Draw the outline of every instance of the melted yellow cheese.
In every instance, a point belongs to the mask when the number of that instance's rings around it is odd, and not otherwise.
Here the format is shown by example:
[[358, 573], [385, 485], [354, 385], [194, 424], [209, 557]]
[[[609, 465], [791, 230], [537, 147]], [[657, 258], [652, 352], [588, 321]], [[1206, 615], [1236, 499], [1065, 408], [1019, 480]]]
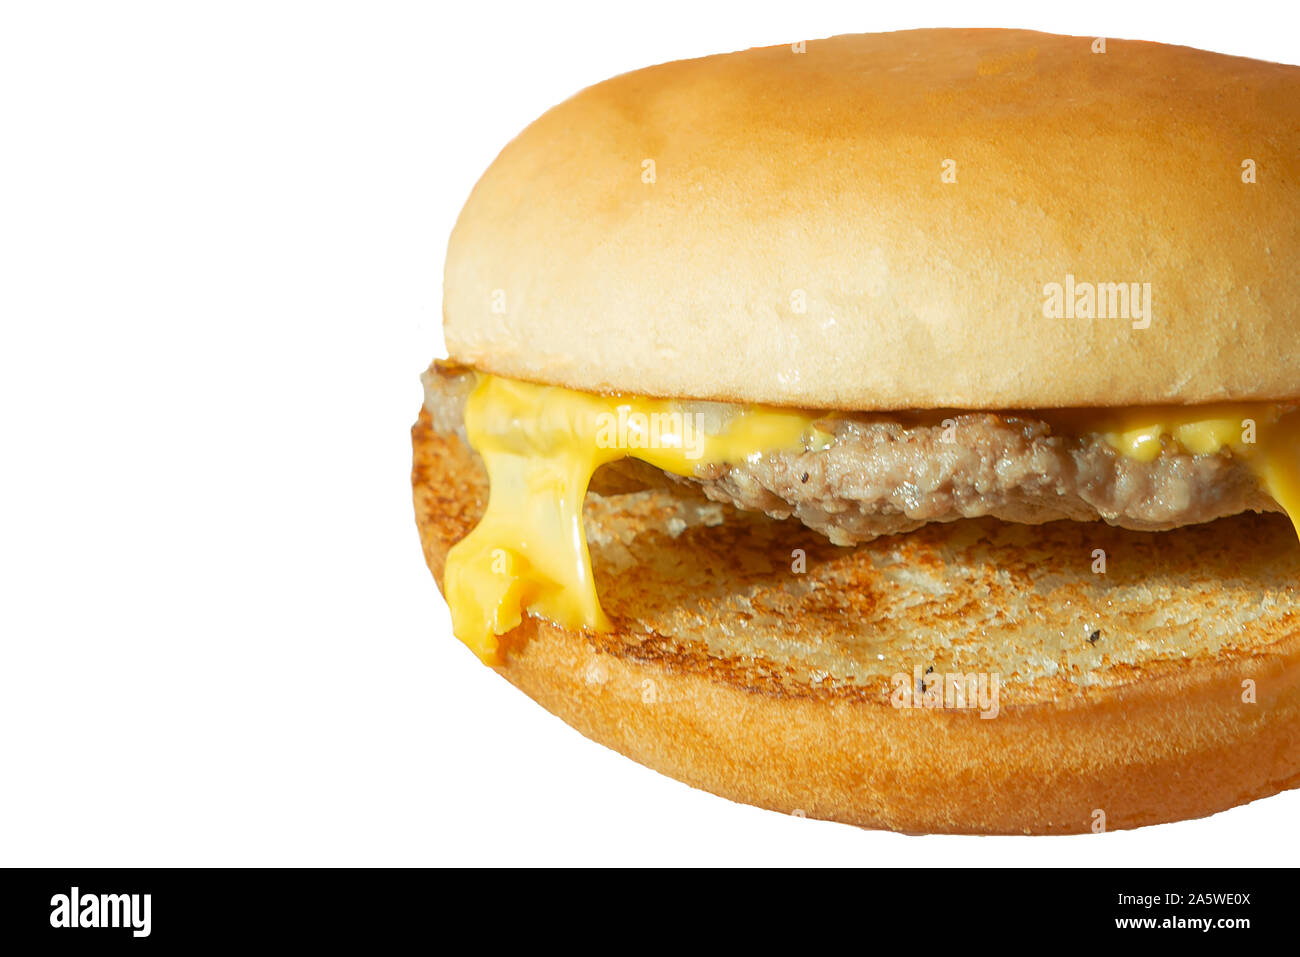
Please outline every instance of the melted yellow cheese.
[[826, 446], [830, 438], [813, 427], [817, 414], [769, 408], [739, 407], [727, 416], [692, 411], [690, 406], [670, 401], [622, 396], [601, 396], [480, 374], [464, 411], [467, 436], [484, 461], [490, 482], [489, 502], [479, 525], [448, 553], [444, 582], [456, 635], [487, 663], [497, 662], [498, 638], [518, 625], [525, 609], [569, 628], [607, 629], [608, 621], [597, 598], [582, 520], [582, 506], [590, 479], [600, 465], [631, 456], [678, 475], [691, 476], [697, 466], [733, 464], [770, 451], [795, 451]]
[[1251, 454], [1258, 448], [1260, 431], [1268, 435], [1280, 417], [1278, 406], [1256, 403], [1241, 403], [1190, 407], [1147, 407], [1087, 413], [1092, 419], [1089, 431], [1101, 433], [1107, 442], [1124, 456], [1143, 462], [1152, 462], [1164, 449], [1170, 439], [1178, 448], [1194, 454], [1215, 454], [1226, 448], [1238, 454]]
[[[570, 628], [606, 629], [610, 625], [597, 598], [582, 520], [583, 503], [592, 474], [603, 464], [631, 456], [678, 475], [692, 476], [698, 466], [733, 464], [770, 452], [825, 449], [831, 437], [813, 425], [822, 414], [774, 408], [712, 406], [713, 414], [692, 411], [692, 404], [627, 396], [601, 396], [476, 373], [476, 383], [465, 408], [467, 437], [484, 460], [490, 483], [489, 502], [480, 523], [448, 553], [444, 582], [456, 635], [487, 663], [498, 662], [498, 637], [519, 625], [526, 610]], [[1202, 455], [1227, 451], [1248, 463], [1268, 492], [1300, 527], [1300, 412], [1261, 402], [1211, 406], [1082, 411], [1043, 416], [1077, 434], [1098, 433], [1121, 454], [1142, 462], [1152, 461], [1168, 447]]]

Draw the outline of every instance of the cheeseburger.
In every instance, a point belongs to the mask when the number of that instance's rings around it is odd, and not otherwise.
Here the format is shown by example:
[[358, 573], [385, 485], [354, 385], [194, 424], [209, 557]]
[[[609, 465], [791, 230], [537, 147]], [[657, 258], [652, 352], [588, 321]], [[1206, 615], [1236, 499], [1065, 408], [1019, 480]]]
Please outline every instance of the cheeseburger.
[[414, 499], [425, 557], [449, 604], [453, 631], [482, 661], [588, 737], [697, 788], [778, 811], [908, 832], [1063, 833], [1125, 828], [1210, 814], [1300, 784], [1300, 355], [1300, 68], [1151, 43], [1001, 30], [927, 30], [826, 39], [655, 66], [593, 86], [543, 115], [506, 147], [473, 190], [450, 238], [443, 291], [447, 358], [430, 367], [414, 439]]

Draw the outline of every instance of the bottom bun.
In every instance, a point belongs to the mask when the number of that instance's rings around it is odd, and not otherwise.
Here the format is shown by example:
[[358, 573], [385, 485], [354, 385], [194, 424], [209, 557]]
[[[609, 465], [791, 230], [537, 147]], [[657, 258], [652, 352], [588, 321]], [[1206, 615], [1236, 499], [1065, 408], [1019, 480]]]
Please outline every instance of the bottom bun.
[[[1133, 533], [1092, 522], [1022, 526], [981, 519], [934, 526], [852, 548], [838, 548], [799, 525], [710, 503], [688, 488], [605, 478], [587, 498], [586, 521], [598, 591], [614, 627], [604, 634], [570, 630], [531, 616], [502, 639], [501, 675], [586, 736], [664, 774], [730, 799], [788, 813], [904, 832], [1054, 834], [1120, 829], [1207, 815], [1300, 784], [1300, 547], [1285, 517], [1248, 515], [1165, 533]], [[472, 528], [486, 504], [487, 482], [480, 461], [453, 435], [435, 432], [424, 412], [413, 430], [415, 508], [427, 563], [441, 586], [446, 551]], [[985, 698], [956, 694], [961, 684]]]

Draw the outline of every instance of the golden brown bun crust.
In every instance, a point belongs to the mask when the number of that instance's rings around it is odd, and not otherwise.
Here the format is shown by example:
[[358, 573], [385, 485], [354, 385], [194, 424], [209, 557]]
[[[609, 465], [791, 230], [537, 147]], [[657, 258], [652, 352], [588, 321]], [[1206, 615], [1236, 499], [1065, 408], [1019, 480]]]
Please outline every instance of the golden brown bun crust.
[[[1300, 392], [1300, 68], [1151, 43], [1108, 39], [1105, 53], [1092, 53], [1093, 39], [1006, 30], [922, 30], [809, 41], [803, 54], [783, 46], [664, 64], [599, 83], [546, 113], [507, 146], [474, 189], [452, 234], [445, 274], [445, 336], [452, 358], [491, 372], [583, 389], [833, 408], [1025, 408], [1284, 398]], [[1137, 330], [1127, 318], [1044, 318], [1044, 287], [1068, 276], [1090, 283], [1151, 283], [1152, 325]], [[1245, 160], [1254, 160], [1257, 183], [1242, 183]], [[946, 160], [955, 161], [956, 183], [940, 181]], [[642, 182], [646, 160], [654, 161], [654, 183]]]
[[[1251, 515], [1155, 536], [1069, 521], [1034, 528], [981, 520], [933, 527], [851, 549], [837, 549], [804, 528], [685, 497], [681, 488], [589, 496], [586, 518], [598, 588], [616, 627], [607, 634], [577, 633], [531, 617], [504, 638], [503, 676], [582, 733], [656, 770], [728, 798], [776, 810], [905, 832], [1066, 833], [1092, 830], [1102, 810], [1108, 830], [1210, 814], [1300, 784], [1300, 553], [1285, 517]], [[487, 498], [483, 470], [458, 439], [432, 431], [425, 412], [413, 431], [415, 508], [427, 562], [440, 584], [447, 550], [473, 527]], [[890, 706], [890, 676], [919, 664], [943, 672], [999, 672], [1002, 680], [998, 716], [981, 720], [974, 711], [902, 710]], [[1107, 574], [1090, 571], [1097, 547], [1108, 552]], [[792, 574], [790, 556], [798, 548], [806, 554], [806, 572]], [[1245, 680], [1254, 681], [1256, 703], [1242, 702]]]

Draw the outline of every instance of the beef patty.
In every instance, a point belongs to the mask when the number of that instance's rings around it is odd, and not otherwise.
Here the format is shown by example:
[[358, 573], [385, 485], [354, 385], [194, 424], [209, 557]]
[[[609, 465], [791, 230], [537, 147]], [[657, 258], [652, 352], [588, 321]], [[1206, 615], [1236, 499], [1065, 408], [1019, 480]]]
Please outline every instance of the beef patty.
[[[693, 477], [666, 476], [672, 480], [698, 486], [708, 498], [783, 519], [793, 517], [843, 546], [917, 528], [924, 524], [990, 515], [1007, 521], [1035, 524], [1062, 519], [1100, 521], [1135, 530], [1165, 530], [1247, 511], [1282, 511], [1245, 463], [1225, 452], [1199, 455], [1168, 447], [1150, 463], [1121, 456], [1099, 433], [1063, 434], [1033, 413], [951, 412], [941, 420], [933, 415], [854, 413], [829, 414], [816, 425], [835, 439], [826, 449], [802, 452], [773, 452], [739, 464], [698, 466]], [[434, 368], [424, 376], [426, 406], [438, 431], [458, 433], [464, 442], [464, 403], [474, 381], [470, 373]]]

